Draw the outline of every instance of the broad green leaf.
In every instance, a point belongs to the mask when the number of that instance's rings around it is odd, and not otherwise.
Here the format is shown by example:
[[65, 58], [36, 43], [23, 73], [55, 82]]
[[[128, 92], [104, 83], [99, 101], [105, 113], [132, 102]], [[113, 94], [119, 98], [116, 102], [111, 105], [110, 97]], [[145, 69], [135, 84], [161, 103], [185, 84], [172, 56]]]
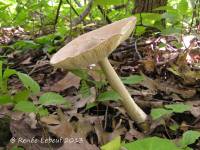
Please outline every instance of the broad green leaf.
[[200, 138], [200, 132], [198, 131], [194, 131], [190, 130], [188, 131], [187, 131], [184, 133], [180, 142], [181, 146], [184, 148], [191, 144], [195, 143], [196, 140]]
[[23, 90], [17, 93], [13, 96], [13, 101], [15, 102], [24, 101], [28, 100], [30, 93], [30, 91], [26, 89], [24, 90]]
[[0, 105], [7, 104], [8, 103], [12, 103], [12, 101], [11, 96], [7, 95], [0, 95]]
[[179, 10], [182, 15], [187, 14], [188, 7], [188, 3], [187, 0], [181, 0], [178, 4], [177, 8], [178, 12]]
[[57, 47], [56, 46], [46, 45], [45, 45], [43, 49], [43, 51], [50, 53], [50, 54], [56, 51]]
[[3, 79], [6, 80], [11, 76], [17, 73], [16, 70], [7, 68], [7, 70], [6, 68], [3, 74]]
[[39, 117], [47, 116], [49, 113], [47, 109], [42, 107], [40, 107], [37, 112], [39, 112], [37, 113], [41, 116]]
[[87, 103], [85, 110], [86, 109], [87, 110], [92, 108], [98, 105], [96, 104], [98, 103]]
[[[154, 26], [154, 23], [157, 21], [161, 20], [162, 18], [161, 14], [157, 13], [143, 13], [141, 14], [142, 16], [142, 21], [144, 25], [150, 26]], [[140, 14], [137, 14], [136, 15], [138, 21], [136, 22], [140, 22], [141, 16], [140, 18]]]
[[163, 139], [158, 137], [149, 137], [151, 138], [147, 138], [135, 141], [130, 143], [124, 144], [124, 147], [128, 150], [182, 150], [180, 149], [171, 141], [167, 139]]
[[146, 27], [141, 26], [137, 26], [136, 29], [136, 35], [139, 36], [140, 36], [145, 33], [146, 29]]
[[121, 99], [120, 95], [116, 92], [112, 90], [108, 91], [107, 91], [100, 94], [99, 95], [97, 98], [97, 100], [103, 102], [104, 101], [108, 101], [113, 100], [111, 101], [116, 101], [120, 99]]
[[[17, 14], [15, 18], [15, 21], [16, 25], [24, 24], [26, 21], [27, 18], [28, 20], [28, 11], [26, 10], [20, 10]], [[19, 9], [21, 9], [20, 7]]]
[[120, 150], [121, 142], [121, 138], [122, 137], [118, 136], [116, 137], [108, 143], [102, 146], [101, 149], [102, 150]]
[[23, 148], [19, 147], [15, 147], [17, 146], [14, 147], [10, 150], [25, 150]]
[[144, 79], [144, 77], [140, 75], [130, 75], [132, 76], [125, 77], [121, 77], [123, 83], [126, 84], [136, 84], [141, 83]]
[[37, 38], [33, 41], [35, 41], [35, 43], [42, 44], [52, 44], [53, 43], [53, 39], [55, 35], [51, 34], [43, 36]]
[[177, 113], [182, 113], [186, 111], [189, 111], [191, 107], [191, 106], [183, 104], [182, 102], [181, 104], [177, 104], [165, 105], [165, 108], [170, 109], [174, 112]]
[[40, 46], [41, 45], [34, 43], [36, 42], [25, 40], [21, 40], [23, 41], [18, 41], [14, 44], [13, 45], [13, 46], [15, 49], [24, 51], [25, 50], [34, 50], [39, 48]]
[[44, 94], [39, 98], [39, 103], [43, 105], [58, 105], [65, 104], [69, 104], [69, 102], [62, 96], [56, 93], [52, 92], [48, 92]]
[[16, 110], [29, 113], [32, 112], [36, 113], [37, 112], [37, 108], [36, 107], [32, 102], [28, 101], [21, 101], [19, 102], [15, 105], [14, 111], [15, 110]]
[[171, 114], [173, 111], [164, 109], [165, 108], [154, 108], [156, 109], [151, 109], [151, 115], [153, 119], [154, 120], [159, 119], [159, 118], [164, 116], [167, 115]]
[[32, 94], [35, 94], [39, 92], [40, 92], [40, 87], [36, 81], [35, 81], [29, 76], [28, 75], [23, 73], [17, 72], [17, 74], [19, 78], [23, 84], [26, 88], [32, 90], [30, 91], [34, 93]]

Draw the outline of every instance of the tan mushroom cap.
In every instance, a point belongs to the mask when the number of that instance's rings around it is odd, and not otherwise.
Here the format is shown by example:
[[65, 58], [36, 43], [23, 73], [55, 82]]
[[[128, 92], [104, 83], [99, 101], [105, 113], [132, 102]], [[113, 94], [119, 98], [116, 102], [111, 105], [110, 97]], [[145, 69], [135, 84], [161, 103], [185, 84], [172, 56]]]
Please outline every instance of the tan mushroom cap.
[[56, 67], [60, 68], [69, 69], [74, 69], [86, 67], [91, 64], [93, 64], [108, 56], [120, 43], [128, 38], [132, 32], [135, 26], [136, 22], [136, 18], [134, 17], [130, 17], [115, 22], [111, 24], [107, 25], [95, 30], [91, 31], [80, 36], [70, 42], [65, 46], [62, 48], [51, 58], [50, 63]]

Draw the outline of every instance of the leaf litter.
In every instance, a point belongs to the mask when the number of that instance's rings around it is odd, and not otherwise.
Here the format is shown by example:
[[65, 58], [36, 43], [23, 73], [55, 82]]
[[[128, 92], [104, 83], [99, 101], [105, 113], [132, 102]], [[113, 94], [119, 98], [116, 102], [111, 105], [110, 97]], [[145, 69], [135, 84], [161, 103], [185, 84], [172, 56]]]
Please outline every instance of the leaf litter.
[[[114, 51], [110, 56], [111, 62], [120, 76], [124, 77], [141, 74], [144, 78], [143, 82], [136, 84], [127, 84], [127, 87], [139, 106], [141, 106], [145, 112], [150, 114], [152, 108], [162, 108], [168, 104], [184, 103], [191, 106], [190, 110], [180, 114], [176, 113], [162, 117], [155, 121], [151, 121], [151, 130], [147, 133], [143, 133], [134, 122], [130, 120], [122, 106], [111, 98], [106, 102], [97, 102], [97, 97], [103, 92], [108, 90], [105, 84], [99, 90], [93, 82], [86, 81], [90, 86], [90, 96], [84, 97], [80, 94], [80, 90], [82, 78], [71, 73], [58, 69], [54, 69], [49, 64], [49, 57], [46, 53], [37, 51], [18, 53], [12, 52], [6, 56], [11, 67], [29, 74], [39, 83], [42, 89], [42, 93], [52, 91], [60, 93], [67, 99], [71, 101], [73, 107], [66, 109], [61, 107], [62, 111], [58, 113], [56, 105], [47, 107], [51, 113], [49, 116], [40, 118], [31, 114], [27, 114], [21, 113], [17, 114], [11, 113], [9, 106], [1, 110], [1, 115], [4, 112], [13, 114], [10, 123], [10, 131], [13, 137], [17, 138], [21, 137], [25, 139], [30, 139], [34, 137], [38, 139], [45, 138], [59, 139], [62, 138], [61, 142], [50, 145], [42, 143], [38, 144], [26, 144], [18, 145], [28, 149], [45, 149], [54, 148], [62, 150], [67, 149], [72, 150], [83, 149], [94, 150], [120, 135], [126, 141], [130, 141], [137, 139], [141, 139], [146, 136], [158, 136], [175, 140], [180, 138], [182, 132], [192, 129], [199, 129], [200, 125], [200, 106], [199, 102], [200, 92], [199, 88], [200, 83], [199, 68], [199, 40], [191, 40], [185, 47], [179, 48], [176, 44], [181, 42], [174, 37], [170, 36], [162, 36], [157, 38], [153, 37], [139, 39], [137, 43], [137, 49], [135, 49], [135, 44], [134, 39], [129, 39]], [[89, 70], [89, 77], [91, 81], [99, 81], [104, 80], [104, 77], [100, 77], [97, 71]], [[22, 88], [14, 77], [9, 84], [14, 85], [16, 90]], [[72, 137], [78, 141], [72, 143], [63, 141]], [[37, 103], [39, 97], [35, 96], [32, 100]], [[12, 142], [6, 147], [13, 147]], [[82, 139], [80, 144], [78, 138]], [[88, 104], [95, 104], [88, 107]]]

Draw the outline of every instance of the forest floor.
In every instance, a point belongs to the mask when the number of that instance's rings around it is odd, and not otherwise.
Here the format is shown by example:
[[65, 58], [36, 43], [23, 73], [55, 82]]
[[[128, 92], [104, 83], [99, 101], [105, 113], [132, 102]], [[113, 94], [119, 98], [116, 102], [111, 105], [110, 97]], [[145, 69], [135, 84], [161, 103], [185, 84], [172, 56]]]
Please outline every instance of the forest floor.
[[[80, 149], [84, 150], [94, 150], [106, 143], [118, 135], [120, 135], [124, 141], [131, 141], [135, 139], [140, 139], [149, 136], [156, 136], [177, 141], [186, 130], [200, 130], [200, 48], [200, 43], [199, 39], [193, 37], [187, 36], [180, 40], [172, 36], [155, 36], [154, 35], [138, 38], [130, 38], [116, 49], [109, 57], [111, 63], [117, 72], [122, 77], [126, 77], [132, 75], [141, 75], [145, 78], [142, 82], [135, 84], [127, 84], [127, 88], [138, 105], [149, 115], [152, 109], [161, 108], [165, 108], [165, 105], [172, 104], [185, 104], [190, 106], [189, 110], [180, 113], [176, 111], [169, 114], [165, 115], [160, 112], [149, 119], [151, 124], [149, 132], [143, 132], [128, 116], [126, 112], [119, 102], [113, 101], [102, 101], [93, 106], [88, 104], [94, 103], [100, 91], [96, 90], [95, 85], [90, 83], [89, 89], [91, 94], [87, 97], [82, 97], [80, 93], [82, 79], [72, 73], [58, 69], [53, 68], [49, 63], [51, 55], [43, 51], [39, 51], [31, 50], [22, 52], [20, 51], [6, 51], [0, 49], [1, 56], [5, 56], [10, 68], [29, 74], [34, 80], [38, 82], [41, 88], [41, 93], [30, 98], [36, 105], [39, 96], [46, 92], [52, 91], [57, 92], [69, 100], [72, 106], [66, 109], [61, 107], [62, 113], [58, 110], [56, 106], [47, 106], [50, 116], [39, 118], [32, 113], [26, 114], [12, 111], [10, 106], [1, 106], [0, 114], [0, 118], [4, 118], [4, 126], [0, 127], [2, 131], [6, 129], [3, 136], [0, 132], [0, 140], [4, 139], [1, 145], [7, 144], [8, 149], [14, 145], [9, 141], [11, 137], [22, 137], [25, 139], [38, 138], [45, 134], [58, 141], [59, 137], [64, 137], [68, 140], [72, 137], [80, 142], [82, 139], [84, 144], [81, 145], [68, 142], [59, 142], [51, 144], [40, 143], [38, 144], [23, 143], [22, 146], [29, 150], [42, 149], [76, 150]], [[9, 82], [10, 86], [14, 92], [22, 88], [22, 84], [13, 76]], [[101, 80], [95, 70], [99, 69], [97, 65], [94, 69], [89, 69], [88, 72], [91, 80], [97, 81]], [[195, 149], [200, 149], [200, 143], [197, 142], [191, 146]], [[9, 113], [12, 119], [6, 122], [4, 116]], [[103, 91], [109, 90], [109, 87], [104, 87]]]

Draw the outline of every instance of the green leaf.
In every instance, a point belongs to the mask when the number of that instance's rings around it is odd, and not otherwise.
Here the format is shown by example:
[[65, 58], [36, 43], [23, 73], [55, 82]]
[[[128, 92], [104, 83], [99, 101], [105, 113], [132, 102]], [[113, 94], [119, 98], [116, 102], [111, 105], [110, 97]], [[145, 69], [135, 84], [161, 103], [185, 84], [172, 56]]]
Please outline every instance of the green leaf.
[[32, 112], [37, 112], [37, 108], [36, 107], [32, 102], [28, 101], [22, 101], [18, 102], [15, 106], [14, 110], [16, 110], [29, 113]]
[[17, 146], [14, 147], [10, 150], [25, 150], [23, 148], [19, 147], [15, 147]]
[[15, 21], [16, 25], [24, 24], [26, 20], [28, 17], [28, 11], [26, 10], [23, 11], [23, 10], [19, 12], [18, 12], [15, 18]]
[[47, 116], [49, 113], [47, 109], [42, 107], [38, 109], [38, 114], [41, 116], [39, 117]]
[[130, 143], [124, 144], [124, 147], [128, 150], [180, 150], [173, 142], [167, 139], [163, 139], [158, 137], [149, 137], [151, 138], [147, 138], [135, 141]]
[[136, 35], [139, 36], [140, 36], [145, 33], [146, 29], [146, 27], [141, 26], [137, 26], [136, 29]]
[[7, 68], [4, 72], [3, 75], [3, 79], [6, 80], [11, 76], [17, 73], [16, 70]]
[[174, 112], [177, 113], [182, 113], [186, 111], [189, 111], [191, 107], [191, 106], [183, 104], [182, 102], [181, 104], [177, 104], [165, 105], [165, 108], [170, 109]]
[[163, 35], [179, 35], [181, 32], [181, 28], [175, 27], [171, 27], [164, 29], [161, 31]]
[[102, 102], [107, 101], [113, 100], [111, 101], [116, 101], [120, 99], [121, 99], [121, 98], [118, 93], [112, 90], [108, 91], [107, 91], [100, 94], [99, 95], [97, 98], [97, 100]]
[[44, 94], [39, 98], [39, 103], [43, 105], [58, 105], [65, 104], [69, 104], [69, 102], [62, 96], [56, 93], [52, 92], [48, 92]]
[[154, 120], [159, 119], [159, 118], [164, 116], [167, 115], [171, 114], [173, 112], [171, 110], [167, 110], [163, 108], [154, 108], [156, 109], [151, 109], [151, 115], [153, 119]]
[[191, 144], [195, 143], [196, 140], [200, 138], [200, 132], [196, 131], [189, 130], [184, 133], [182, 138], [180, 142], [181, 146], [184, 148]]
[[32, 90], [30, 91], [34, 93], [32, 94], [35, 94], [39, 92], [40, 92], [40, 87], [36, 81], [35, 81], [29, 76], [28, 75], [23, 73], [17, 72], [17, 74], [19, 78], [23, 84], [26, 88]]
[[185, 14], [187, 14], [188, 7], [188, 3], [187, 0], [182, 0], [178, 3], [177, 10], [181, 12], [180, 13], [184, 15]]
[[18, 41], [14, 44], [13, 45], [14, 49], [25, 51], [23, 50], [34, 50], [39, 48], [40, 46], [40, 45], [35, 43], [35, 42], [27, 40], [21, 40], [23, 41]]
[[144, 79], [144, 77], [140, 75], [132, 75], [128, 77], [121, 77], [123, 83], [126, 84], [136, 84], [141, 83]]
[[24, 101], [28, 100], [30, 93], [30, 91], [26, 89], [24, 90], [23, 90], [15, 94], [13, 98], [14, 102]]
[[8, 103], [12, 103], [12, 101], [11, 96], [7, 95], [1, 95], [0, 98], [0, 105], [7, 104]]
[[84, 109], [88, 110], [98, 105], [96, 104], [98, 103], [92, 102], [94, 103], [87, 103], [86, 108]]
[[118, 136], [113, 139], [113, 140], [106, 144], [101, 147], [101, 150], [120, 150], [121, 142], [121, 138], [122, 137]]
[[37, 38], [33, 41], [35, 41], [35, 43], [42, 44], [46, 44], [44, 45], [48, 44], [52, 45], [53, 44], [53, 40], [55, 36], [56, 35], [50, 34], [48, 35], [42, 36]]
[[176, 123], [174, 123], [168, 127], [170, 128], [170, 129], [174, 131], [177, 131], [178, 130], [180, 126]]

